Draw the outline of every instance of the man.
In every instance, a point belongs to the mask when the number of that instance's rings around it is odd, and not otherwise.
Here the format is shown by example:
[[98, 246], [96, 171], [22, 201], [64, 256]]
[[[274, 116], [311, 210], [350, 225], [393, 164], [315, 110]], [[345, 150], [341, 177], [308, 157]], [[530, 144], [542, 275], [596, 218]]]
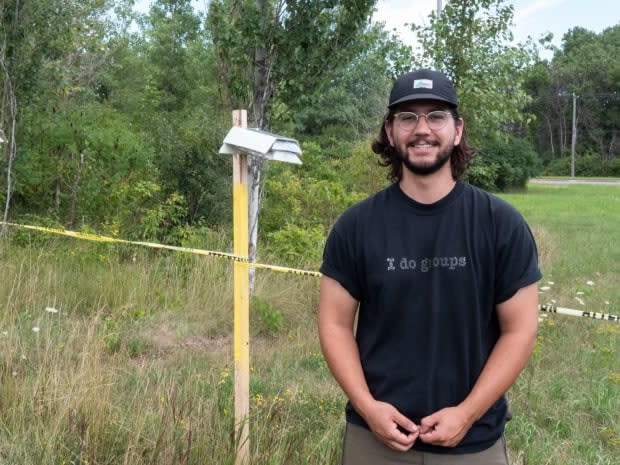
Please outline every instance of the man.
[[346, 410], [347, 426], [344, 439], [343, 465], [436, 464], [508, 464], [503, 433], [508, 411], [504, 395], [526, 364], [535, 343], [538, 318], [538, 292], [536, 282], [541, 278], [534, 239], [522, 216], [509, 204], [492, 195], [460, 181], [474, 152], [466, 143], [465, 122], [459, 117], [457, 95], [451, 82], [444, 74], [430, 70], [420, 70], [402, 75], [395, 83], [389, 97], [388, 113], [372, 149], [381, 156], [381, 165], [389, 167], [392, 185], [347, 210], [334, 225], [326, 243], [322, 268], [318, 324], [320, 341], [326, 361], [349, 400]]

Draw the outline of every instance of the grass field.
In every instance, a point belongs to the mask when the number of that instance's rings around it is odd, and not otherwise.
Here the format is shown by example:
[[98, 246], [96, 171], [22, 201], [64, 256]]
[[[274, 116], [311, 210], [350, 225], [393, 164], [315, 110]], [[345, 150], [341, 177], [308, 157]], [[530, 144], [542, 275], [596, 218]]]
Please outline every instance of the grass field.
[[[0, 251], [0, 465], [125, 464], [230, 464], [234, 462], [232, 378], [232, 265], [226, 260], [86, 242], [15, 231]], [[314, 322], [318, 298], [318, 279], [259, 270], [252, 309], [251, 406], [250, 428], [251, 464], [338, 464], [345, 398], [333, 381], [320, 354]], [[514, 417], [506, 428], [513, 464], [617, 465], [620, 452], [620, 324], [552, 314], [541, 322], [537, 347], [529, 365], [509, 394]], [[543, 273], [541, 300], [572, 308], [620, 314], [620, 187], [570, 185], [565, 187], [531, 186], [527, 193], [502, 196], [522, 210], [537, 237]], [[227, 237], [222, 236], [203, 246], [215, 250], [230, 250]], [[298, 266], [313, 270], [318, 264], [300, 262]]]

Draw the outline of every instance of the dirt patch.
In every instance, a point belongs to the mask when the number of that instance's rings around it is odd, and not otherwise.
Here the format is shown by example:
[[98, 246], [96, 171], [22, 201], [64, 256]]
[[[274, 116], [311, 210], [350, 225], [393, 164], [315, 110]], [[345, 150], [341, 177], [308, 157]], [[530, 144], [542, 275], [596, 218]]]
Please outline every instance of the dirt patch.
[[[178, 346], [192, 350], [197, 351], [209, 352], [232, 353], [233, 349], [233, 339], [232, 335], [227, 335], [214, 337], [198, 336], [188, 338], [178, 344]], [[257, 351], [264, 350], [273, 345], [273, 340], [268, 338], [256, 337], [251, 337], [250, 344], [250, 351]]]
[[182, 347], [197, 351], [214, 352], [228, 352], [232, 351], [232, 337], [228, 335], [226, 336], [209, 337], [203, 336], [198, 336], [189, 338], [183, 341], [179, 345]]
[[162, 323], [153, 330], [151, 338], [154, 347], [157, 351], [161, 352], [165, 352], [173, 348], [177, 345], [177, 338], [176, 331], [167, 323]]

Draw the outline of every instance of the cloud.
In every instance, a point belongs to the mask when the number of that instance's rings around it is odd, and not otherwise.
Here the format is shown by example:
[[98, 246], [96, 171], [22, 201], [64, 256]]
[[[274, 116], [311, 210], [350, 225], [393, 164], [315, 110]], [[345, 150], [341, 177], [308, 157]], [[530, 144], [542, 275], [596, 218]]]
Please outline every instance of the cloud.
[[395, 29], [403, 42], [412, 46], [417, 45], [417, 37], [405, 23], [421, 25], [428, 24], [428, 15], [435, 9], [437, 4], [436, 0], [378, 0], [372, 21], [384, 23], [388, 31]]
[[514, 21], [522, 21], [541, 11], [560, 4], [565, 3], [566, 0], [536, 0], [523, 8], [515, 9]]
[[436, 0], [378, 0], [373, 20], [380, 22], [385, 22], [388, 27], [401, 28], [404, 23], [415, 23], [419, 24], [423, 22], [427, 22], [429, 13], [434, 10], [436, 6]]

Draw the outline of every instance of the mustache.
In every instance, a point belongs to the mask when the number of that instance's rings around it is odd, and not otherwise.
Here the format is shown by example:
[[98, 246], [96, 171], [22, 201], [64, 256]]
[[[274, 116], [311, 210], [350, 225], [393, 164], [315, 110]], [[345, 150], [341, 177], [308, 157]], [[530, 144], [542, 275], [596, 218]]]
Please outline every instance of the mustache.
[[430, 145], [434, 146], [439, 144], [438, 141], [433, 141], [431, 140], [418, 138], [408, 142], [406, 145], [408, 146], [406, 147], [411, 147], [417, 145]]

